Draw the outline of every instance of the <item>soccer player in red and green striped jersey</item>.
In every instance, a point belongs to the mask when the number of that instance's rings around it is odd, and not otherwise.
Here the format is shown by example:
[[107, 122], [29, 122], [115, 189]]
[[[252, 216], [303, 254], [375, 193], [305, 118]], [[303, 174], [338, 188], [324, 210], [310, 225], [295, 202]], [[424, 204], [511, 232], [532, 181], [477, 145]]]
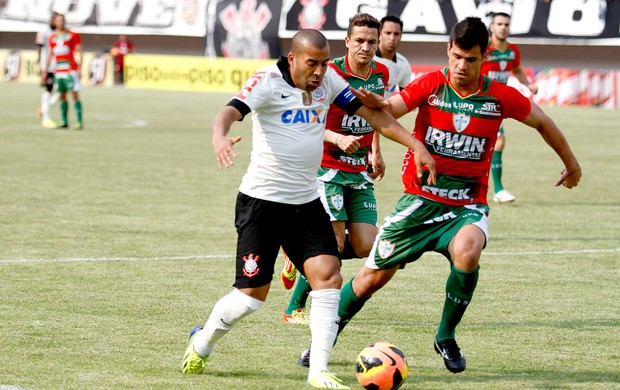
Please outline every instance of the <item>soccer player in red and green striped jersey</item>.
[[[482, 64], [482, 74], [503, 84], [507, 84], [509, 77], [511, 73], [524, 85], [528, 87], [533, 94], [537, 93], [537, 86], [530, 83], [520, 64], [520, 52], [518, 46], [508, 41], [510, 21], [510, 16], [505, 13], [501, 12], [494, 14], [490, 27], [491, 37], [487, 51], [488, 53], [486, 61]], [[503, 167], [502, 154], [506, 141], [503, 127], [501, 125], [493, 154], [491, 169], [494, 185], [494, 202], [499, 203], [506, 203], [513, 202], [516, 198], [514, 195], [504, 188], [502, 181], [502, 173]]]
[[405, 189], [392, 214], [385, 219], [366, 262], [355, 278], [342, 287], [339, 309], [340, 332], [371, 296], [389, 282], [396, 272], [407, 264], [417, 261], [425, 252], [433, 251], [447, 257], [451, 269], [445, 287], [445, 297], [442, 315], [434, 342], [434, 348], [442, 357], [447, 370], [457, 373], [466, 369], [466, 361], [456, 342], [456, 328], [472, 299], [478, 279], [480, 257], [488, 238], [487, 184], [493, 150], [502, 119], [513, 118], [537, 130], [562, 161], [565, 167], [555, 185], [573, 189], [581, 179], [580, 166], [560, 129], [540, 108], [515, 89], [492, 80], [480, 74], [481, 66], [487, 55], [488, 33], [485, 25], [479, 18], [469, 17], [453, 26], [447, 52], [449, 65], [446, 69], [425, 75], [413, 81], [402, 91], [386, 100], [364, 91], [357, 91], [356, 95], [367, 105], [389, 110], [396, 119], [418, 108], [413, 135], [423, 143], [436, 161], [436, 183], [431, 185], [424, 180], [420, 183], [413, 152], [409, 151], [405, 154], [402, 170]]
[[56, 30], [48, 39], [49, 54], [43, 75], [47, 74], [52, 58], [55, 60], [54, 79], [57, 89], [60, 94], [62, 122], [59, 128], [68, 128], [68, 111], [67, 92], [71, 92], [77, 116], [77, 122], [74, 128], [79, 131], [83, 128], [82, 107], [79, 97], [81, 67], [83, 58], [83, 54], [80, 36], [76, 33], [66, 29], [65, 18], [63, 14], [56, 14], [53, 20]]

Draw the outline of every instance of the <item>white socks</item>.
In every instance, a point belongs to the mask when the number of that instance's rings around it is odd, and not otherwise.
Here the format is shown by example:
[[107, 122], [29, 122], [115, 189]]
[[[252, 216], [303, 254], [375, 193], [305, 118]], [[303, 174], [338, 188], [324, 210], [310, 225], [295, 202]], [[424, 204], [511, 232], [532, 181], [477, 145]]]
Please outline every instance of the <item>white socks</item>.
[[246, 316], [258, 310], [264, 303], [241, 292], [235, 288], [233, 291], [220, 299], [214, 307], [204, 328], [196, 334], [193, 341], [194, 349], [200, 356], [209, 356], [215, 348], [216, 344], [224, 335], [228, 333], [236, 323]]
[[310, 328], [312, 336], [310, 360], [310, 367], [308, 375], [308, 381], [317, 376], [322, 371], [328, 369], [328, 361], [337, 335], [338, 325], [338, 306], [340, 298], [340, 289], [323, 289], [321, 290], [311, 291]]
[[59, 93], [51, 93], [47, 91], [43, 91], [41, 98], [41, 113], [43, 121], [50, 121], [49, 111], [52, 106], [55, 105], [59, 97]]

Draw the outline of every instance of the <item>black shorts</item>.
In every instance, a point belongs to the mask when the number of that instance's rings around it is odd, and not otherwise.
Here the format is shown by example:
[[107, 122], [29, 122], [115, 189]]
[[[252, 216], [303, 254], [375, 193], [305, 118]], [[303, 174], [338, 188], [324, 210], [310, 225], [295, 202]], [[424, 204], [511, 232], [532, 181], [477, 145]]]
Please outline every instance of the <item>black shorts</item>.
[[45, 77], [45, 82], [40, 85], [45, 88], [48, 92], [52, 92], [54, 84], [54, 75], [52, 72], [48, 72], [46, 78]]
[[322, 204], [318, 198], [310, 203], [299, 205], [291, 205], [258, 199], [239, 193], [237, 197], [235, 223], [238, 235], [236, 262], [236, 278], [234, 287], [240, 288], [260, 287], [272, 282], [275, 262], [281, 246], [298, 270], [303, 270], [303, 264], [306, 259], [320, 255], [331, 255], [339, 257], [339, 253], [337, 243], [329, 217]]

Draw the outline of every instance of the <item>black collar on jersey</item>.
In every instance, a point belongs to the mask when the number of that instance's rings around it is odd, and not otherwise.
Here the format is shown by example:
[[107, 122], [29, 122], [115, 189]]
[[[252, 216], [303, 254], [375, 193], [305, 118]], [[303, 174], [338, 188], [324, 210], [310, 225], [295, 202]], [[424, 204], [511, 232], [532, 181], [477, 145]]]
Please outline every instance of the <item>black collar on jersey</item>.
[[[377, 57], [382, 58], [386, 58], [381, 55], [380, 49], [377, 49], [376, 53], [375, 54]], [[393, 59], [391, 60], [396, 63], [397, 61], [397, 55], [395, 54]]]
[[292, 79], [292, 77], [290, 73], [290, 66], [288, 62], [288, 58], [283, 56], [280, 56], [276, 64], [280, 71], [281, 71], [283, 79], [291, 86], [295, 88], [296, 88]]

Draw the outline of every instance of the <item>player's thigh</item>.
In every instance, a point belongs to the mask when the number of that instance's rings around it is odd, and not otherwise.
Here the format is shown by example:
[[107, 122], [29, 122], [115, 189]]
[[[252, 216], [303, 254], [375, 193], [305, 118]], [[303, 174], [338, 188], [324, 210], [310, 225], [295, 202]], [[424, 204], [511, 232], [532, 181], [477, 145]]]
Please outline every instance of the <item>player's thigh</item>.
[[435, 250], [445, 256], [452, 262], [460, 269], [475, 268], [481, 252], [484, 248], [488, 239], [488, 207], [484, 205], [470, 205], [472, 206], [455, 207], [452, 212], [453, 218], [447, 220], [442, 230], [436, 246]]
[[69, 71], [71, 83], [71, 87], [70, 91], [74, 93], [74, 97], [77, 97], [77, 93], [81, 90], [81, 84], [79, 76], [77, 71], [71, 71], [70, 73]]
[[237, 232], [236, 275], [234, 286], [238, 288], [253, 288], [266, 285], [271, 282], [274, 271], [274, 264], [278, 254], [281, 242], [278, 221], [282, 219], [283, 210], [279, 208], [277, 203], [261, 200], [238, 193], [235, 211], [235, 225]]
[[338, 260], [339, 254], [338, 245], [330, 219], [319, 199], [317, 199], [309, 203], [303, 205], [293, 206], [290, 215], [280, 227], [282, 238], [282, 247], [296, 267], [304, 273], [304, 263], [307, 259], [324, 255], [334, 256]]
[[378, 232], [378, 227], [374, 224], [356, 222], [348, 224], [349, 235], [351, 244], [358, 256], [363, 257], [367, 257], [372, 247]]
[[365, 188], [348, 188], [345, 193], [345, 206], [349, 223], [362, 223], [376, 225], [378, 221], [377, 202], [372, 185], [370, 185]]
[[371, 251], [365, 264], [370, 269], [388, 269], [398, 265], [402, 267], [406, 264], [417, 260], [425, 251], [432, 250], [435, 238], [434, 231], [426, 222], [433, 217], [435, 211], [421, 198], [414, 195], [404, 194], [398, 201], [394, 210], [385, 220], [384, 224], [380, 228]]

